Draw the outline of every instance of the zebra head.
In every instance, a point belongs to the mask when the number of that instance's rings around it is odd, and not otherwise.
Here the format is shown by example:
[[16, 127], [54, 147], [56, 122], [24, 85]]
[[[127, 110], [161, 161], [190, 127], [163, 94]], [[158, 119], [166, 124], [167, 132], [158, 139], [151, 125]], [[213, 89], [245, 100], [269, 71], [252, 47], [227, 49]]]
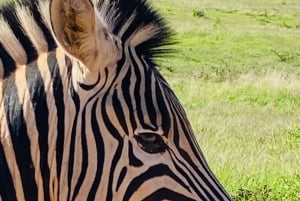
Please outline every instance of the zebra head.
[[[85, 79], [81, 79], [79, 75], [72, 77], [73, 85], [90, 86], [88, 78], [98, 74], [97, 82], [93, 84], [93, 92], [86, 97], [85, 88], [74, 86], [79, 100], [84, 100], [85, 109], [89, 111], [90, 117], [85, 117], [91, 122], [85, 123], [87, 134], [100, 139], [92, 141], [94, 148], [87, 147], [87, 155], [96, 161], [98, 168], [91, 176], [95, 182], [97, 173], [100, 184], [96, 185], [107, 200], [175, 200], [179, 201], [188, 200], [230, 200], [228, 195], [211, 172], [198, 146], [185, 113], [179, 102], [167, 83], [159, 73], [152, 58], [164, 53], [162, 45], [168, 42], [169, 31], [160, 17], [148, 5], [144, 0], [120, 1], [100, 1], [97, 5], [88, 0], [51, 0], [50, 11], [52, 30], [59, 45], [73, 58], [77, 59], [81, 64], [73, 62], [72, 68], [81, 68], [81, 73], [86, 72]], [[86, 189], [92, 188], [92, 183], [86, 186]], [[88, 170], [90, 164], [85, 164]], [[89, 136], [85, 136], [89, 142]], [[94, 154], [99, 152], [98, 157]]]

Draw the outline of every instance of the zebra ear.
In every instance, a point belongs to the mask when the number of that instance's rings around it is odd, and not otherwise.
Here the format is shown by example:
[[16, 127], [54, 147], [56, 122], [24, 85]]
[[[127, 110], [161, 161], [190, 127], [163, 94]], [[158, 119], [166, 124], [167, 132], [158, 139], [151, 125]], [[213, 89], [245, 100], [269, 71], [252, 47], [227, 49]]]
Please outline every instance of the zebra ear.
[[95, 40], [95, 14], [92, 2], [89, 0], [52, 0], [50, 6], [50, 15], [51, 25], [55, 36], [58, 43], [70, 54], [78, 59], [85, 64], [86, 55], [93, 51], [95, 47], [95, 42], [92, 40]]

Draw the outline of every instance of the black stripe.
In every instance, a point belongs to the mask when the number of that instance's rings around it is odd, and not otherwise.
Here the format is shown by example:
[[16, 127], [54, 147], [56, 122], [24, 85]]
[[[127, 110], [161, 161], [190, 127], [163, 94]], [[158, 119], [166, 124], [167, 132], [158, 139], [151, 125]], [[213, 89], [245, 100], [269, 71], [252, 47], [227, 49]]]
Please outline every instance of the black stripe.
[[[122, 127], [122, 128], [127, 135], [129, 133], [128, 126], [125, 119], [124, 108], [122, 108], [121, 102], [119, 97], [118, 96], [118, 91], [115, 89], [112, 99], [112, 101], [113, 107], [119, 122]], [[121, 58], [117, 63], [116, 73], [116, 77], [119, 77], [121, 71], [124, 72], [124, 65], [125, 59], [124, 52]], [[122, 83], [116, 83], [115, 87], [116, 89], [118, 85]], [[124, 77], [122, 81], [123, 83], [124, 79]], [[123, 93], [123, 90], [120, 92]]]
[[117, 77], [116, 76], [109, 87], [108, 86], [107, 93], [104, 94], [101, 105], [101, 112], [103, 120], [104, 123], [109, 132], [118, 142], [118, 146], [111, 163], [111, 166], [109, 172], [109, 178], [107, 192], [107, 196], [106, 200], [112, 200], [113, 196], [113, 188], [112, 190], [113, 184], [112, 186], [114, 179], [114, 172], [118, 162], [119, 162], [122, 155], [122, 151], [124, 144], [123, 139], [119, 132], [118, 131], [112, 123], [109, 117], [110, 116], [107, 110], [106, 103], [107, 105], [107, 99], [110, 94], [110, 91]]
[[25, 200], [37, 201], [38, 197], [37, 190], [37, 185], [35, 181], [35, 168], [32, 161], [30, 150], [30, 141], [28, 135], [22, 107], [22, 103], [19, 102], [19, 98], [17, 94], [17, 88], [15, 84], [15, 76], [11, 76], [10, 78], [4, 80], [3, 83], [4, 103], [6, 115], [7, 116], [8, 128], [11, 135], [12, 143], [15, 154], [16, 159], [21, 178], [25, 196]]
[[[105, 158], [105, 154], [104, 145], [103, 139], [101, 135], [100, 130], [97, 119], [97, 108], [99, 100], [98, 97], [92, 107], [92, 115], [91, 120], [92, 128], [96, 145], [97, 149], [97, 169], [96, 173], [95, 178], [88, 196], [88, 201], [93, 201], [97, 192], [98, 186], [99, 186], [103, 171], [104, 166], [103, 168]], [[103, 85], [94, 95], [90, 97], [86, 104], [86, 105], [96, 97], [103, 89], [105, 87], [108, 80], [108, 71], [109, 70], [105, 69], [105, 81]], [[82, 185], [82, 183], [78, 182], [77, 185]], [[111, 86], [108, 88], [111, 88], [112, 84]]]
[[[116, 75], [119, 75], [120, 72], [124, 72], [124, 65], [126, 61], [126, 57], [124, 53], [124, 51], [122, 51], [121, 50], [122, 55], [119, 61], [117, 62]], [[124, 48], [125, 45], [122, 43], [122, 47], [121, 49], [123, 50]]]
[[4, 78], [8, 77], [11, 73], [15, 71], [16, 67], [15, 61], [13, 59], [8, 53], [5, 49], [1, 43], [0, 44], [0, 58], [3, 64], [4, 72], [4, 76], [3, 76]]
[[[203, 166], [204, 171], [201, 172], [198, 166], [195, 165], [191, 159], [188, 153], [184, 150], [180, 148], [179, 147], [179, 151], [183, 158], [185, 158], [187, 161], [197, 173], [197, 175], [201, 177], [201, 179], [205, 184], [202, 189], [206, 192], [206, 195], [211, 199], [209, 200], [214, 200], [213, 196], [212, 195], [216, 196], [218, 199], [219, 200], [223, 200], [224, 195], [225, 196], [229, 199], [228, 195], [224, 191], [222, 187], [221, 187], [219, 183], [215, 178], [216, 177], [211, 177], [211, 170], [209, 169], [207, 165]], [[206, 176], [204, 175], [206, 175], [210, 176], [212, 181], [211, 183]], [[199, 184], [200, 185], [199, 177], [198, 179], [194, 177]], [[213, 186], [212, 183], [215, 184], [216, 187]], [[203, 159], [201, 162], [203, 163]], [[207, 190], [205, 189], [209, 189], [209, 191]]]
[[44, 84], [39, 70], [36, 62], [32, 62], [31, 64], [26, 67], [26, 79], [31, 100], [35, 116], [36, 126], [38, 133], [38, 138], [40, 153], [40, 169], [43, 180], [44, 200], [46, 201], [50, 201], [49, 186], [50, 174], [50, 170], [48, 164], [48, 153], [49, 149], [48, 145], [49, 119], [49, 112], [47, 104], [47, 101]]
[[193, 199], [180, 194], [178, 192], [174, 192], [174, 191], [170, 189], [162, 188], [148, 196], [142, 201], [159, 201], [163, 200], [180, 201], [197, 201]]
[[[60, 180], [61, 174], [61, 170], [63, 154], [64, 147], [65, 133], [65, 111], [64, 96], [63, 87], [56, 56], [54, 51], [48, 54], [47, 62], [50, 71], [53, 84], [53, 90], [56, 108], [57, 114], [57, 124], [56, 128], [57, 128], [56, 150], [56, 159], [57, 169], [58, 181]], [[58, 194], [59, 196], [59, 191]]]
[[130, 16], [134, 15], [138, 15], [133, 18], [133, 20], [131, 24], [130, 24], [125, 32], [122, 37], [122, 41], [126, 41], [131, 35], [137, 31], [137, 28], [141, 28], [144, 24], [144, 26], [151, 23], [152, 24], [158, 24], [160, 20], [160, 18], [156, 13], [151, 10], [144, 0], [136, 0], [126, 1], [122, 0], [124, 1], [118, 1], [117, 6], [119, 7], [115, 9], [117, 9], [121, 12], [117, 13], [119, 14], [118, 19], [114, 24], [114, 28], [113, 32], [118, 33], [122, 28]]
[[[15, 188], [14, 187], [12, 176], [8, 166], [3, 147], [1, 143], [0, 144], [0, 201], [1, 199], [4, 201], [17, 201]], [[2, 140], [5, 141], [5, 140], [6, 139]]]
[[165, 99], [164, 98], [162, 86], [160, 86], [160, 84], [163, 85], [157, 81], [156, 80], [155, 91], [155, 95], [158, 107], [160, 111], [162, 120], [162, 128], [164, 132], [164, 136], [165, 134], [168, 138], [168, 134], [171, 127], [171, 123], [170, 114], [167, 107], [167, 103]]
[[[89, 98], [84, 107], [82, 114], [82, 120], [81, 125], [82, 125], [81, 129], [81, 133], [82, 151], [82, 158], [81, 171], [79, 177], [75, 186], [74, 191], [72, 198], [72, 200], [75, 200], [77, 195], [78, 195], [80, 189], [86, 176], [88, 164], [88, 149], [86, 137], [87, 136], [86, 131], [86, 110], [88, 103], [90, 103], [101, 91], [106, 84], [107, 80], [107, 79], [106, 79], [104, 84], [94, 95]], [[104, 144], [99, 141], [98, 142], [98, 146], [100, 146]], [[101, 138], [101, 135], [97, 135], [99, 136], [95, 136], [95, 138]], [[107, 70], [105, 71], [106, 75], [106, 78], [107, 78]], [[98, 130], [94, 130], [98, 133], [100, 133], [96, 131]], [[98, 140], [100, 139], [96, 139], [96, 141]], [[97, 100], [96, 103], [98, 100], [97, 98]], [[94, 104], [93, 107], [95, 106]], [[92, 125], [95, 126], [97, 125]], [[104, 155], [104, 150], [103, 153]], [[103, 160], [105, 159], [100, 159]]]
[[33, 61], [37, 58], [37, 52], [29, 38], [27, 37], [22, 29], [22, 25], [21, 27], [18, 17], [16, 15], [16, 8], [15, 8], [12, 3], [9, 8], [10, 9], [2, 9], [0, 12], [1, 12], [4, 19], [9, 25], [12, 31], [16, 37], [20, 42], [27, 55], [27, 63], [31, 63]]
[[[113, 181], [115, 180], [114, 175], [115, 169], [118, 163], [121, 159], [122, 155], [122, 150], [124, 145], [122, 137], [119, 135], [117, 131], [111, 123], [108, 116], [106, 111], [101, 115], [103, 115], [103, 119], [106, 126], [110, 133], [112, 133], [113, 136], [117, 137], [118, 145], [117, 149], [114, 154], [114, 156], [112, 160], [110, 169], [109, 170], [109, 177], [107, 193], [107, 201], [112, 200], [113, 196]], [[103, 109], [105, 109], [101, 111], [103, 111], [106, 109], [102, 108]], [[106, 104], [101, 104], [104, 105]]]
[[78, 118], [80, 106], [80, 99], [73, 86], [73, 84], [71, 84], [71, 88], [70, 90], [71, 96], [73, 100], [75, 107], [75, 116], [72, 125], [71, 137], [70, 144], [69, 154], [68, 173], [68, 187], [67, 200], [70, 200], [71, 184], [73, 175], [74, 161], [75, 147], [76, 131], [78, 122]]
[[128, 107], [128, 112], [130, 120], [130, 123], [132, 127], [133, 131], [137, 128], [137, 123], [135, 122], [134, 113], [131, 97], [130, 90], [131, 81], [130, 83], [131, 73], [132, 75], [130, 68], [122, 81], [122, 90], [125, 102]]
[[118, 91], [116, 90], [115, 89], [112, 99], [114, 111], [122, 128], [127, 135], [129, 133], [127, 124], [125, 118], [124, 112], [120, 101], [118, 97]]
[[[219, 194], [216, 190], [204, 175], [205, 174], [211, 175], [210, 174], [210, 170], [208, 170], [206, 164], [203, 164], [203, 160], [198, 160], [198, 162], [200, 162], [205, 171], [203, 172], [200, 171], [199, 168], [193, 161], [190, 157], [190, 156], [185, 150], [180, 147], [180, 142], [178, 130], [179, 129], [175, 118], [174, 120], [173, 124], [174, 128], [174, 143], [176, 146], [180, 154], [186, 161], [197, 173], [197, 174], [205, 184], [205, 186], [201, 185], [199, 178], [196, 178], [193, 176], [195, 180], [198, 184], [200, 186], [202, 186], [202, 189], [207, 197], [210, 199], [208, 200], [214, 200], [214, 199], [211, 194], [207, 189], [210, 189], [213, 193], [214, 195], [218, 196]], [[172, 113], [174, 117], [178, 116], [179, 117], [180, 117], [180, 114], [176, 113], [176, 115], [172, 109]], [[215, 184], [218, 184], [215, 179], [212, 179]], [[182, 124], [181, 119], [179, 118], [179, 120], [182, 126]], [[198, 191], [199, 196], [202, 193]], [[190, 147], [193, 146], [192, 144]], [[195, 189], [196, 191], [198, 190], [196, 189]], [[189, 171], [191, 174], [190, 170]]]
[[37, 8], [37, 4], [41, 2], [40, 1], [36, 1], [34, 4], [34, 1], [30, 0], [27, 0], [31, 2], [32, 7], [35, 12], [33, 12], [33, 16], [38, 25], [38, 26], [43, 32], [48, 44], [48, 51], [50, 51], [54, 50], [57, 46], [55, 41], [51, 33], [51, 32], [46, 26], [42, 20], [43, 19], [40, 12], [39, 13], [39, 8]]
[[128, 157], [129, 161], [129, 165], [135, 167], [141, 167], [145, 164], [135, 156], [133, 150], [133, 146], [131, 141], [129, 141], [128, 153], [129, 159]]
[[[164, 46], [172, 44], [171, 37], [172, 33], [166, 25], [165, 21], [158, 15], [156, 11], [151, 8], [145, 0], [131, 0], [129, 1], [121, 0], [119, 1], [114, 1], [116, 5], [115, 9], [119, 11], [117, 20], [114, 21], [113, 27], [113, 31], [117, 36], [123, 26], [128, 26], [124, 33], [121, 37], [121, 41], [125, 42], [126, 41], [140, 30], [142, 30], [145, 26], [150, 25], [157, 28], [156, 30], [157, 32], [149, 39], [148, 39], [137, 46], [136, 49], [139, 55], [144, 55], [149, 58], [156, 57], [161, 57], [167, 53], [172, 53], [170, 48], [164, 48]], [[126, 24], [129, 18], [133, 19], [132, 20], [129, 26]]]
[[[133, 75], [136, 79], [135, 83], [131, 83], [131, 85], [134, 84], [134, 100], [136, 104], [136, 108], [134, 108], [137, 112], [139, 121], [141, 122], [142, 126], [144, 126], [144, 117], [142, 114], [141, 105], [140, 89], [141, 85], [141, 73], [139, 67], [135, 61], [135, 59], [132, 54], [130, 47], [129, 46], [128, 50], [130, 58], [131, 66], [132, 64], [131, 68], [133, 68], [133, 71], [134, 75]], [[148, 127], [145, 126], [147, 129]]]
[[[178, 133], [178, 129], [177, 120], [176, 118], [173, 121], [173, 125], [174, 135], [173, 133], [174, 139], [174, 143], [176, 146], [180, 154], [192, 168], [196, 171], [198, 176], [200, 176], [203, 181], [204, 178], [204, 183], [207, 185], [209, 185], [209, 183], [205, 177], [204, 177], [202, 172], [200, 172], [198, 168], [191, 159], [189, 155], [180, 147], [180, 138], [179, 140], [180, 134]], [[213, 199], [205, 187], [201, 189], [204, 191], [205, 195], [209, 197], [211, 201]], [[203, 187], [200, 183], [199, 178], [194, 178], [198, 185]], [[201, 192], [197, 189], [193, 189], [200, 195], [201, 195]], [[172, 109], [171, 111], [173, 116], [176, 117], [177, 114], [176, 115]], [[191, 174], [190, 170], [189, 171]], [[204, 173], [206, 173], [205, 171]], [[191, 175], [193, 175], [192, 173]]]
[[[82, 142], [82, 160], [81, 171], [75, 187], [74, 192], [72, 198], [72, 200], [75, 200], [78, 193], [79, 193], [80, 187], [81, 187], [86, 176], [87, 169], [88, 163], [88, 150], [86, 138], [87, 134], [86, 133], [86, 110], [88, 103], [90, 103], [102, 90], [105, 86], [107, 81], [107, 79], [106, 79], [104, 85], [92, 96], [89, 98], [84, 107], [82, 114], [81, 140]], [[97, 135], [99, 136], [95, 136], [95, 138], [101, 138], [101, 135]], [[107, 78], [108, 73], [106, 69], [105, 74], [106, 72], [106, 78]], [[98, 142], [98, 147], [100, 143], [101, 145], [101, 142]], [[100, 79], [100, 74], [99, 76], [99, 81]], [[94, 108], [96, 105], [93, 105]], [[91, 125], [94, 126], [98, 126], [96, 125]], [[97, 98], [96, 103], [98, 100]], [[97, 125], [97, 122], [93, 122], [96, 123]], [[97, 110], [96, 109], [96, 108], [93, 109]], [[98, 140], [100, 139], [95, 139]], [[103, 153], [104, 155], [104, 150]]]
[[[140, 72], [144, 72], [143, 68], [145, 67], [143, 66], [138, 66], [138, 65], [135, 60], [135, 59], [132, 54], [131, 50], [129, 47], [130, 60], [132, 64], [133, 70], [134, 68], [134, 75], [136, 79], [136, 83], [134, 83], [134, 97], [136, 105], [136, 110], [138, 118], [143, 128], [146, 129], [153, 130], [153, 128], [149, 126], [149, 125], [145, 123], [144, 116], [145, 115], [143, 112], [141, 104], [141, 93], [140, 95], [141, 87], [141, 83], [146, 81], [144, 80], [142, 80], [142, 76], [144, 76], [143, 79], [145, 79], [145, 76], [147, 76]], [[145, 90], [144, 88], [143, 90]], [[148, 98], [147, 96], [146, 98]]]
[[[174, 157], [171, 157], [172, 161], [174, 165], [174, 166], [179, 173], [185, 178], [191, 187], [197, 194], [201, 200], [207, 200], [207, 197], [201, 193], [199, 188], [195, 186], [195, 185], [192, 181], [190, 177], [184, 170], [177, 165], [177, 163], [180, 163], [189, 173], [196, 182], [200, 187], [202, 189], [204, 188], [202, 184], [198, 182], [199, 178], [196, 178], [193, 174], [191, 170], [187, 168], [185, 164], [177, 158], [178, 157], [174, 154], [175, 159], [172, 158]], [[176, 158], [176, 162], [175, 160]]]
[[96, 145], [97, 151], [97, 168], [94, 180], [91, 188], [89, 193], [87, 201], [94, 201], [100, 182], [103, 172], [105, 156], [104, 143], [101, 135], [100, 130], [97, 119], [97, 111], [98, 101], [100, 100], [97, 99], [93, 105], [92, 109], [91, 120], [92, 128]]
[[[81, 150], [82, 156], [81, 170], [76, 184], [74, 190], [73, 195], [71, 200], [74, 201], [79, 192], [80, 188], [81, 187], [86, 176], [88, 164], [89, 157], [88, 152], [87, 142], [86, 135], [87, 137], [86, 128], [86, 109], [87, 103], [84, 107], [84, 108], [81, 115]], [[79, 149], [79, 147], [76, 148]]]
[[89, 91], [95, 88], [95, 86], [97, 86], [99, 84], [100, 80], [100, 74], [98, 74], [98, 78], [96, 82], [95, 83], [90, 85], [78, 82], [78, 85], [84, 90]]
[[40, 11], [39, 13], [39, 9], [37, 6], [40, 1], [34, 0], [22, 0], [22, 2], [21, 4], [25, 6], [28, 6], [35, 21], [40, 29], [43, 33], [48, 45], [48, 51], [50, 51], [54, 50], [55, 47], [56, 49], [56, 44], [54, 38], [53, 38], [51, 33], [49, 29], [48, 29], [43, 21], [43, 16], [42, 18]]
[[[186, 128], [190, 126], [190, 124], [187, 119], [186, 116], [184, 109], [183, 109], [174, 93], [171, 89], [166, 89], [167, 91], [166, 95], [168, 99], [173, 110], [172, 111], [173, 116], [178, 118], [180, 124], [180, 128], [182, 128], [183, 132], [182, 134], [184, 135], [186, 139], [189, 143], [192, 150], [195, 156], [197, 157], [198, 161], [203, 161], [199, 151], [194, 145], [195, 144], [196, 144], [191, 137], [193, 135], [192, 131], [188, 128]], [[178, 144], [179, 143], [179, 139], [177, 139]]]
[[152, 69], [144, 60], [140, 60], [144, 66], [143, 65], [144, 70], [144, 74], [143, 74], [145, 81], [145, 86], [144, 93], [147, 111], [148, 114], [147, 114], [153, 126], [154, 125], [157, 127], [154, 129], [158, 129], [157, 126], [156, 120], [157, 118], [157, 112], [154, 106], [153, 99], [153, 95], [155, 98], [155, 91], [152, 91], [152, 85], [155, 84], [155, 85], [157, 84], [155, 80], [152, 80], [153, 76]]
[[125, 177], [127, 173], [127, 167], [123, 167], [120, 174], [118, 178], [116, 189], [117, 192], [119, 188]]
[[138, 191], [139, 187], [141, 187], [143, 183], [145, 183], [147, 180], [156, 178], [158, 179], [163, 176], [167, 176], [171, 178], [177, 182], [179, 186], [186, 189], [188, 193], [189, 191], [189, 187], [185, 185], [181, 179], [171, 171], [169, 167], [163, 164], [158, 164], [160, 165], [153, 166], [148, 169], [148, 170], [134, 178], [130, 183], [127, 188], [123, 200], [130, 200], [130, 199], [134, 193]]
[[[122, 28], [123, 26], [129, 18], [133, 12], [134, 6], [134, 4], [132, 4], [132, 1], [127, 1], [127, 3], [124, 1], [115, 1], [119, 3], [118, 4], [115, 9], [117, 9], [121, 11], [118, 13], [119, 15], [116, 21], [115, 23], [114, 21], [113, 33], [117, 35], [118, 35], [118, 33]], [[122, 37], [121, 39], [122, 41], [126, 41], [127, 39], [131, 34], [131, 31], [130, 33], [126, 33], [129, 31], [126, 31]], [[123, 9], [121, 10], [119, 9]]]

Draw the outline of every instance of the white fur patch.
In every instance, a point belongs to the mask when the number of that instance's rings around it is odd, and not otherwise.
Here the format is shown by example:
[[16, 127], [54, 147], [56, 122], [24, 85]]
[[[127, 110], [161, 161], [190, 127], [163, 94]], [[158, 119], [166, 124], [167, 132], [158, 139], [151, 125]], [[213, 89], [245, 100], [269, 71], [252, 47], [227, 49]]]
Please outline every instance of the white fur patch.
[[39, 27], [34, 19], [34, 18], [31, 13], [27, 8], [21, 6], [17, 6], [16, 11], [18, 17], [23, 28], [30, 40], [33, 44], [38, 53], [46, 52], [48, 51], [48, 47], [47, 42], [42, 31]]
[[13, 32], [7, 22], [1, 17], [0, 18], [0, 25], [1, 29], [0, 34], [0, 41], [3, 46], [8, 53], [18, 65], [25, 65], [27, 62], [27, 56], [25, 51], [23, 47], [15, 36]]

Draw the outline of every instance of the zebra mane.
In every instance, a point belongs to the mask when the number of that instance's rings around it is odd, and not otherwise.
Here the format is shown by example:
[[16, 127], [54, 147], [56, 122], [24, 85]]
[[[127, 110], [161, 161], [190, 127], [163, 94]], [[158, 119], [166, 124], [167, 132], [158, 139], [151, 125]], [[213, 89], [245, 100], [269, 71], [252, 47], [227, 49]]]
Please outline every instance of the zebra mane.
[[[17, 65], [25, 65], [36, 60], [40, 52], [48, 52], [52, 50], [57, 46], [52, 34], [50, 26], [49, 7], [50, 0], [10, 0], [6, 3], [0, 4], [0, 25], [1, 29], [0, 34], [0, 79], [7, 77], [15, 70]], [[109, 30], [119, 37], [123, 43], [130, 39], [135, 48], [138, 55], [142, 55], [151, 61], [155, 58], [162, 57], [162, 55], [172, 52], [168, 45], [172, 44], [170, 29], [167, 27], [165, 22], [157, 12], [148, 5], [147, 0], [92, 0], [94, 4], [99, 9], [99, 14], [107, 25]]]
[[[172, 32], [166, 24], [165, 20], [149, 5], [147, 0], [103, 0], [99, 2], [107, 5], [102, 7], [108, 7], [104, 18], [107, 17], [108, 26], [115, 35], [120, 36], [120, 32], [126, 32], [121, 35], [121, 40], [124, 42], [130, 37], [138, 36], [141, 40], [137, 46], [136, 44], [136, 50], [138, 54], [143, 55], [149, 58], [155, 58], [164, 56], [165, 54], [172, 53], [170, 46], [173, 42], [172, 37]], [[129, 27], [124, 31], [124, 27]]]
[[[10, 0], [1, 4], [0, 9], [0, 25], [1, 29], [0, 33], [0, 80], [7, 77], [16, 70], [18, 65], [25, 65], [35, 61], [41, 52], [48, 52], [52, 50], [57, 46], [50, 29], [50, 20], [48, 12], [49, 4], [49, 0]], [[1, 77], [1, 71], [3, 72]], [[2, 61], [2, 68], [1, 66]]]

